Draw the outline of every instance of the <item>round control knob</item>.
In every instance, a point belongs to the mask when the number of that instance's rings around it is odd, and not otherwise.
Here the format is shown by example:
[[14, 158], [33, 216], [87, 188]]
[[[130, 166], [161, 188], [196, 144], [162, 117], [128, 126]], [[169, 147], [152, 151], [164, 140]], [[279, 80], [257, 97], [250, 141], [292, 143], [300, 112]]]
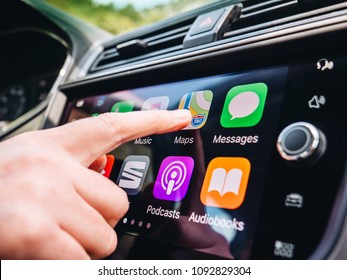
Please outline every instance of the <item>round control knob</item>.
[[325, 135], [316, 127], [310, 123], [302, 122], [298, 122], [290, 125], [283, 129], [278, 138], [277, 143], [277, 148], [281, 156], [286, 160], [294, 163], [302, 163], [300, 162], [311, 163], [316, 162], [324, 153], [326, 149], [327, 143]]

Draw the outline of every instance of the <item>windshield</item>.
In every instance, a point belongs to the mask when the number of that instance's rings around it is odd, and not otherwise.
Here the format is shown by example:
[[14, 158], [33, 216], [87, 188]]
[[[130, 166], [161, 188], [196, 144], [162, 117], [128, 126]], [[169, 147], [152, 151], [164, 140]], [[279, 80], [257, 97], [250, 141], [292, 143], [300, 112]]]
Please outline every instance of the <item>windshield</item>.
[[146, 25], [198, 7], [219, 0], [45, 0], [45, 1], [69, 14], [95, 25], [114, 34], [122, 33], [136, 28], [141, 26]]

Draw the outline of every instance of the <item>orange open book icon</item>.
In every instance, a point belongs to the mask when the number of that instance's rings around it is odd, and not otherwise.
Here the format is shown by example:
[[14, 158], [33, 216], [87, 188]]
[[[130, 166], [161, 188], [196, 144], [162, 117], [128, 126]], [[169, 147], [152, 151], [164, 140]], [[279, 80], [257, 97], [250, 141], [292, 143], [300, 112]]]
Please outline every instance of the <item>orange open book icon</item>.
[[234, 209], [240, 207], [243, 202], [245, 196], [251, 167], [250, 163], [247, 158], [229, 157], [219, 157], [221, 158], [216, 158], [211, 161], [208, 167], [201, 192], [200, 197], [202, 203], [207, 206], [212, 206], [221, 208]]

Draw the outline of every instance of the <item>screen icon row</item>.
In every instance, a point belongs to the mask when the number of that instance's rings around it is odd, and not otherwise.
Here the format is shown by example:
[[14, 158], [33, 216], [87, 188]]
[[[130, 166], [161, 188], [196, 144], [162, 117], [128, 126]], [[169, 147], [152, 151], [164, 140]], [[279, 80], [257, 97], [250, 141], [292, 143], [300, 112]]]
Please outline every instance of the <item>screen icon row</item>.
[[[208, 165], [207, 170], [200, 194], [200, 199], [203, 204], [207, 206], [212, 206], [220, 208], [233, 209], [240, 207], [243, 202], [246, 193], [251, 167], [251, 165], [248, 159], [239, 157], [219, 157], [213, 159]], [[157, 200], [177, 201], [181, 201], [187, 194], [194, 168], [194, 159], [188, 156], [169, 156], [162, 161], [153, 189], [153, 195]], [[122, 166], [116, 183], [130, 195], [137, 195], [142, 189], [149, 166], [150, 160], [148, 156], [137, 156], [131, 155], [125, 159]]]
[[[226, 97], [222, 111], [220, 121], [222, 127], [226, 128], [249, 127], [256, 125], [261, 120], [265, 104], [268, 88], [265, 83], [254, 83], [252, 84], [248, 84], [236, 86], [230, 89]], [[209, 90], [202, 90], [204, 91], [199, 91], [187, 93], [182, 97], [178, 106], [178, 109], [189, 109], [192, 115], [192, 122], [186, 127], [184, 129], [189, 130], [194, 129], [198, 129], [204, 126], [207, 121], [213, 98], [213, 92]], [[160, 96], [156, 97], [152, 97], [145, 100], [142, 106], [141, 110], [166, 110], [169, 106], [169, 96]], [[127, 101], [120, 101], [114, 104], [111, 109], [111, 112], [118, 112], [122, 113], [134, 111], [135, 106], [134, 101], [129, 100]], [[103, 105], [105, 101], [105, 95], [97, 99], [96, 104]]]

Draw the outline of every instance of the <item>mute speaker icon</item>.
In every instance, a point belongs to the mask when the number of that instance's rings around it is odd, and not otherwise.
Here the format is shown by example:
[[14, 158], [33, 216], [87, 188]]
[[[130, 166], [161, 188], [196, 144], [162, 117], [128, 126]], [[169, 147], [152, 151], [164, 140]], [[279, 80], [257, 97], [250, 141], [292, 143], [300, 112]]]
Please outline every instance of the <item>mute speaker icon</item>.
[[308, 101], [309, 108], [313, 108], [317, 109], [321, 108], [321, 106], [326, 104], [326, 98], [323, 96], [322, 95], [318, 97], [317, 95], [316, 95], [312, 97], [311, 100]]

